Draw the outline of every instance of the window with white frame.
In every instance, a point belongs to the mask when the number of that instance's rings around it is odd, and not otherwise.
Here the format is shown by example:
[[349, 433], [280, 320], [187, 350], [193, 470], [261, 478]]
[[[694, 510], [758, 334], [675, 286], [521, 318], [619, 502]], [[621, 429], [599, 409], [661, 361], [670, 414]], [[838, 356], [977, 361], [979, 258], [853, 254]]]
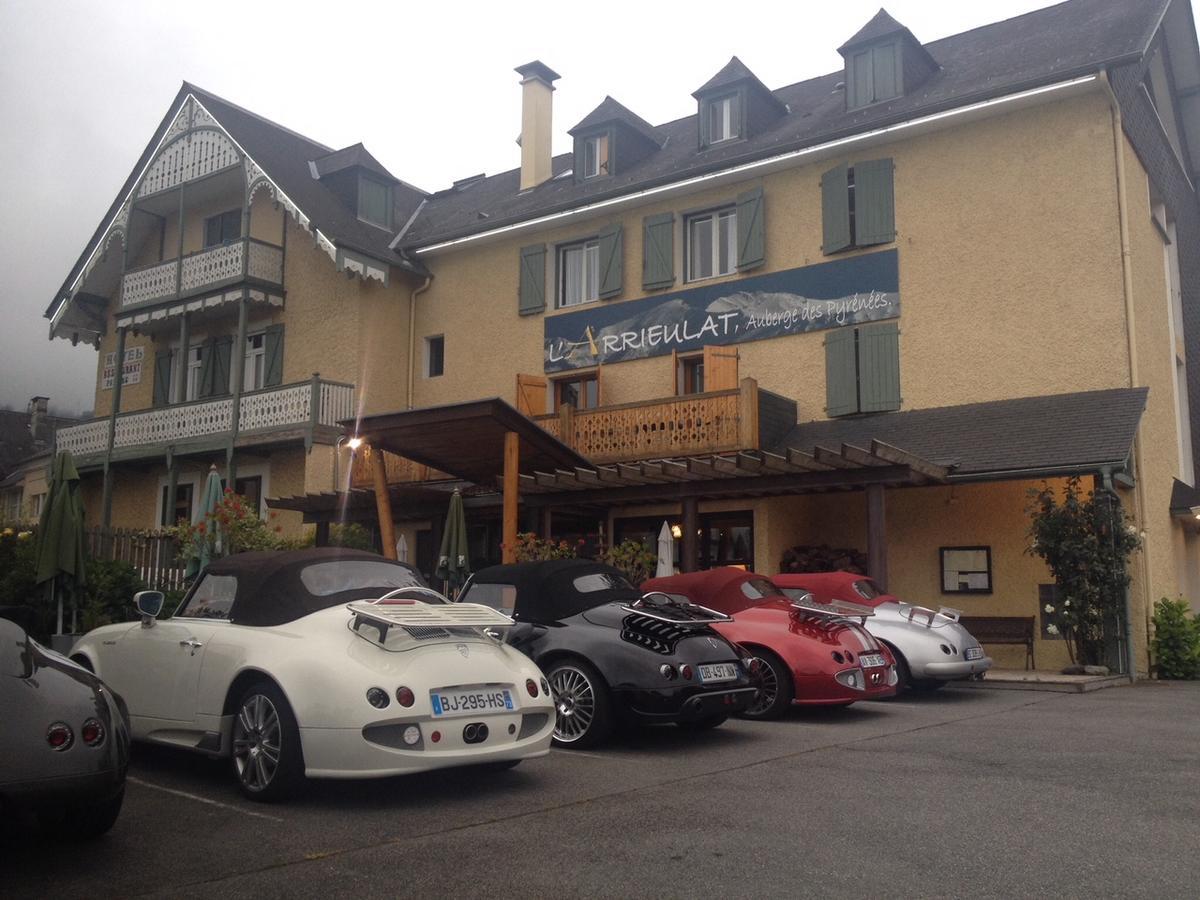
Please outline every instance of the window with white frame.
[[729, 208], [691, 216], [687, 220], [687, 280], [694, 281], [735, 272], [737, 256], [737, 237], [736, 208]]
[[557, 307], [562, 308], [569, 307], [597, 300], [599, 295], [599, 241], [593, 239], [559, 248], [558, 255], [559, 286]]
[[710, 100], [708, 118], [708, 143], [713, 144], [739, 137], [739, 112], [738, 93]]
[[201, 379], [203, 364], [202, 346], [194, 346], [189, 348], [186, 356], [185, 389], [185, 401], [191, 401], [199, 399], [200, 395]]
[[265, 333], [247, 335], [244, 358], [243, 379], [243, 391], [255, 390], [265, 386]]
[[606, 133], [584, 139], [583, 154], [583, 178], [589, 178], [609, 174], [609, 160], [608, 137]]

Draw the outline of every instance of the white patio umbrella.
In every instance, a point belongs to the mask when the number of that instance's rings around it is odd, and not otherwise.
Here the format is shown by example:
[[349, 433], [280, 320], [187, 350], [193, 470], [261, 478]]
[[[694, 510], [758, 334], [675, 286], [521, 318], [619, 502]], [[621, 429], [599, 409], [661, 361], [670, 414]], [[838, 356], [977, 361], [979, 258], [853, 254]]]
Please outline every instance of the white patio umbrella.
[[409, 562], [409, 548], [405, 533], [401, 533], [396, 542], [396, 557], [397, 561], [405, 563]]
[[668, 522], [664, 520], [657, 541], [657, 564], [655, 577], [666, 577], [674, 574], [674, 547], [672, 533]]

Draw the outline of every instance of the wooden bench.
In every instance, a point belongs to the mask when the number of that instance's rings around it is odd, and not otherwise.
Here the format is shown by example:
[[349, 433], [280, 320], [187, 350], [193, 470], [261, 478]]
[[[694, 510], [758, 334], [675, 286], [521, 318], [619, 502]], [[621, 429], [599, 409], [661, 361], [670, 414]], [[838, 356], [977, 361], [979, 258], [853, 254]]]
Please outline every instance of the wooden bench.
[[1026, 649], [1026, 669], [1035, 668], [1034, 656], [1035, 620], [1034, 616], [1024, 617], [992, 616], [972, 616], [959, 618], [959, 623], [964, 627], [982, 644], [1001, 644], [1024, 645]]

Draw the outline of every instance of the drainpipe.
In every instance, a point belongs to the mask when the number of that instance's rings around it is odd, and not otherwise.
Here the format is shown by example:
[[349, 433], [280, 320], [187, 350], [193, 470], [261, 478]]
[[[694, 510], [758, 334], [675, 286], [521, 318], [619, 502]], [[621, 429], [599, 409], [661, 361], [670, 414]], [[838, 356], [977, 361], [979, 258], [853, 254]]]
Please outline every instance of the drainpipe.
[[408, 351], [409, 359], [406, 398], [406, 409], [413, 409], [414, 399], [415, 359], [416, 341], [415, 320], [416, 298], [430, 287], [432, 280], [432, 275], [428, 275], [421, 286], [412, 291], [410, 298], [409, 333], [409, 346]]
[[[1100, 79], [1109, 102], [1113, 136], [1123, 284], [1130, 386], [1135, 388], [1140, 386], [1136, 341], [1135, 312], [1133, 292], [1132, 257], [1126, 196], [1127, 186], [1124, 159], [1122, 113], [1107, 70], [1101, 70]], [[1140, 426], [1139, 434], [1135, 436], [1133, 452], [1138, 529], [1142, 537], [1141, 560], [1143, 600], [1146, 619], [1145, 638], [1149, 641], [1149, 612], [1152, 607], [1149, 562], [1149, 533], [1145, 526], [1147, 507], [1141, 461]], [[1136, 677], [1132, 616], [1127, 592], [1126, 625], [1131, 679]], [[1111, 489], [1111, 470], [1103, 475], [1106, 489]]]

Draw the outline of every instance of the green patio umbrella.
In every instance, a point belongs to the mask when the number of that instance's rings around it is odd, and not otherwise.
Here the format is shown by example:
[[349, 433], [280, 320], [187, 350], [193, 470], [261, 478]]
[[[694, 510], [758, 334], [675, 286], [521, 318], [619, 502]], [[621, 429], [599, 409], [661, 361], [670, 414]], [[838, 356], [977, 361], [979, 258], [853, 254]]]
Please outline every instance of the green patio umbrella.
[[189, 559], [185, 571], [185, 578], [191, 578], [206, 567], [213, 556], [223, 556], [222, 535], [213, 514], [223, 498], [223, 490], [220, 476], [215, 465], [211, 465], [198, 505], [193, 516], [193, 526], [206, 521], [206, 533], [198, 543], [199, 555]]
[[84, 514], [80, 490], [80, 478], [70, 453], [64, 450], [55, 456], [47, 496], [44, 502], [37, 533], [35, 584], [46, 584], [51, 604], [58, 593], [56, 634], [63, 634], [62, 589], [81, 588], [86, 582], [84, 533]]
[[456, 489], [451, 497], [438, 560], [434, 575], [449, 584], [449, 591], [457, 591], [465, 582], [470, 575], [468, 538], [461, 492]]

